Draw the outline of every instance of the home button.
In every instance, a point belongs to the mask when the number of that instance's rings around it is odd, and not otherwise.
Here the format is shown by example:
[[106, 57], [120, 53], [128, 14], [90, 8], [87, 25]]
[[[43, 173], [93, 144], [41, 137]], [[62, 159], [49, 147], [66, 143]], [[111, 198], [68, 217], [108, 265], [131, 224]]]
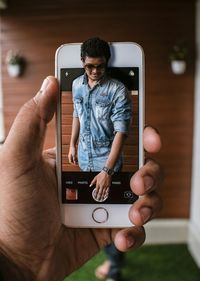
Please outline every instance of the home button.
[[107, 210], [106, 209], [102, 207], [97, 207], [99, 208], [94, 209], [92, 213], [92, 217], [95, 222], [98, 223], [105, 223], [108, 219], [109, 215]]

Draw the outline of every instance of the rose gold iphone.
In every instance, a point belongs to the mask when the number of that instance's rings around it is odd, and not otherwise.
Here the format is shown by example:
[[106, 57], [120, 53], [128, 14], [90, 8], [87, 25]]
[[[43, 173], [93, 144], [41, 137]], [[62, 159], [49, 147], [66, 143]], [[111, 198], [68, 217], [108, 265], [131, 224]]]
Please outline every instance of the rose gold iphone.
[[[130, 42], [115, 42], [110, 44], [111, 57], [107, 64], [83, 64], [80, 55], [81, 43], [64, 44], [56, 51], [55, 66], [56, 76], [59, 80], [60, 88], [59, 99], [57, 109], [57, 172], [59, 188], [59, 198], [63, 223], [70, 227], [92, 227], [97, 228], [126, 227], [131, 225], [128, 214], [130, 206], [139, 198], [130, 190], [130, 180], [132, 176], [143, 164], [143, 144], [142, 139], [144, 123], [144, 56], [142, 48], [138, 44]], [[128, 128], [116, 162], [116, 170], [106, 167], [107, 159], [110, 155], [117, 131], [123, 130], [124, 126]], [[109, 187], [101, 198], [97, 196], [96, 185], [91, 183], [99, 173], [105, 173], [111, 178]], [[87, 84], [87, 73], [94, 70], [106, 72], [106, 77], [102, 76], [97, 88], [91, 89]], [[74, 135], [73, 128], [73, 120], [79, 124], [75, 147], [71, 148], [72, 139]], [[111, 79], [109, 84], [106, 79]], [[125, 117], [126, 123], [122, 123]]]

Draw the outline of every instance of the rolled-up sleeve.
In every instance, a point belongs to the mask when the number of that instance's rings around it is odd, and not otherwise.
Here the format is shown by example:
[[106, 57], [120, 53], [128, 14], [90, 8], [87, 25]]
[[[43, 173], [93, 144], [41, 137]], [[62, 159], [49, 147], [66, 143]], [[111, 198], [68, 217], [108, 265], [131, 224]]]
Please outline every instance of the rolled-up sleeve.
[[125, 134], [128, 134], [132, 118], [132, 108], [131, 99], [128, 91], [124, 86], [120, 86], [117, 90], [115, 95], [111, 119], [113, 123], [115, 133], [116, 132], [121, 132]]

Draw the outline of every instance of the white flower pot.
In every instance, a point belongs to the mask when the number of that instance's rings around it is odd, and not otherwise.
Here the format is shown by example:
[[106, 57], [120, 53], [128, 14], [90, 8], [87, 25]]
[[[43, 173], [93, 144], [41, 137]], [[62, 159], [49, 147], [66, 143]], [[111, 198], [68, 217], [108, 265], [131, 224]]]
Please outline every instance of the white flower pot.
[[7, 67], [8, 72], [9, 76], [13, 77], [17, 77], [20, 76], [21, 72], [21, 66], [17, 64], [13, 65], [15, 64], [8, 64]]
[[177, 75], [182, 74], [185, 72], [186, 68], [186, 63], [187, 62], [178, 60], [175, 60], [171, 61], [171, 66], [172, 72], [175, 74], [179, 74]]
[[7, 3], [6, 2], [8, 1], [4, 0], [1, 0], [0, 3], [0, 9], [6, 9], [7, 7]]

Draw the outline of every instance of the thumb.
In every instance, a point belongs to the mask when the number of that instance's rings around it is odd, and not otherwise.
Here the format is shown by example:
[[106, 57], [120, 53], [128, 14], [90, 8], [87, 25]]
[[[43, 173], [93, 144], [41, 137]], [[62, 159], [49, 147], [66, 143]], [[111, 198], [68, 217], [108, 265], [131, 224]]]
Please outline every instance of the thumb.
[[52, 119], [56, 109], [58, 88], [58, 83], [55, 77], [51, 76], [48, 76], [43, 82], [41, 88], [34, 98], [33, 99], [35, 102], [37, 106], [38, 112], [40, 116], [41, 119], [45, 121], [45, 123], [47, 123]]
[[50, 76], [43, 81], [41, 88], [33, 99], [29, 100], [26, 104], [24, 104], [17, 115], [8, 135], [4, 144], [3, 148], [9, 147], [6, 149], [6, 153], [10, 153], [13, 158], [15, 156], [17, 160], [21, 159], [26, 160], [27, 158], [34, 161], [36, 157], [41, 157], [45, 133], [47, 124], [53, 117], [56, 107], [57, 100], [58, 84], [57, 80], [54, 77]]

